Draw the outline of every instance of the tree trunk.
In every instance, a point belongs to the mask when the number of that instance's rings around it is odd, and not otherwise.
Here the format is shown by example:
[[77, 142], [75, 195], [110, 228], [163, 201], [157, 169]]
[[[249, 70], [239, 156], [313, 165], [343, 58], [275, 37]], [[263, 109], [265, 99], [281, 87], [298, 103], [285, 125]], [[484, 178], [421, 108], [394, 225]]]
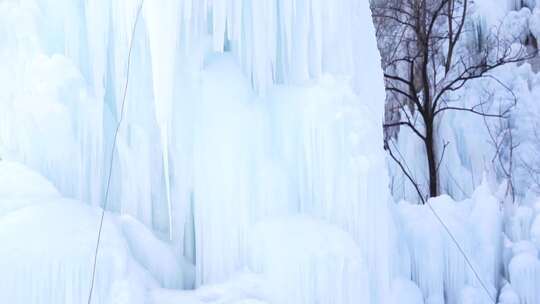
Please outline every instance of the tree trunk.
[[429, 197], [434, 197], [439, 195], [438, 188], [438, 174], [437, 169], [435, 147], [434, 136], [433, 131], [434, 133], [433, 119], [426, 120], [426, 135], [425, 142], [426, 154], [428, 163], [429, 179]]

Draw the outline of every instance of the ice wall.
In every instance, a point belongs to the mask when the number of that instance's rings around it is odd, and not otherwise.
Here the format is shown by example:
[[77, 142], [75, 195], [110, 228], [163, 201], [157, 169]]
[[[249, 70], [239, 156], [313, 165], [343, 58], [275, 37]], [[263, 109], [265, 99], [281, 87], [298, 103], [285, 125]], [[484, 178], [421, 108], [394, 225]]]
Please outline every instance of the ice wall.
[[[308, 233], [313, 244], [325, 244], [335, 235], [343, 235], [329, 245], [346, 248], [336, 251], [338, 260], [313, 269], [318, 253], [307, 255], [292, 280], [306, 296], [287, 296], [296, 289], [281, 290], [280, 297], [311, 303], [313, 287], [298, 280], [326, 277], [329, 281], [350, 279], [367, 289], [371, 303], [384, 303], [398, 263], [392, 257], [396, 235], [389, 205], [381, 126], [384, 89], [368, 1], [277, 0], [145, 1], [138, 16], [139, 1], [8, 1], [0, 4], [1, 29], [9, 39], [1, 44], [2, 78], [10, 89], [0, 97], [1, 122], [0, 157], [24, 162], [50, 179], [62, 193], [137, 219], [174, 247], [178, 260], [192, 263], [196, 273], [187, 286], [223, 282], [240, 270], [270, 272], [268, 267], [255, 267], [247, 258], [254, 249], [250, 233], [260, 221], [303, 216], [311, 220], [290, 225]], [[317, 297], [341, 299], [346, 303], [368, 299], [344, 285], [334, 295], [330, 289], [320, 289]], [[111, 152], [113, 133], [120, 118], [126, 76], [130, 79], [116, 149]], [[110, 156], [114, 157], [110, 200], [102, 201]], [[131, 250], [139, 253], [140, 264], [152, 265], [153, 261], [136, 241], [130, 241]], [[278, 249], [266, 252], [255, 265], [270, 265], [282, 254]], [[362, 265], [351, 273], [342, 265], [360, 260]], [[349, 247], [359, 254], [354, 260], [344, 253]], [[284, 259], [282, 267], [292, 266], [298, 260]], [[302, 246], [291, 248], [291, 256], [299, 255]], [[308, 227], [320, 221], [322, 233]], [[127, 74], [129, 44], [133, 46]], [[165, 286], [179, 283], [163, 278]]]

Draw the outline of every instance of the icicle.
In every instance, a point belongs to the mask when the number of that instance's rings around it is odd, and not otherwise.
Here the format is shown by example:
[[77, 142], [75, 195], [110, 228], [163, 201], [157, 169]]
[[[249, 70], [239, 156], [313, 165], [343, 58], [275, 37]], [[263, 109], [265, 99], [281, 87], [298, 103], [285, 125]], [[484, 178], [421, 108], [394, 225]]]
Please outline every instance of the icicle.
[[527, 252], [520, 253], [513, 257], [509, 267], [510, 281], [516, 292], [519, 296], [522, 304], [535, 304], [540, 302], [540, 289], [537, 287], [540, 286], [540, 261], [537, 256]]
[[212, 33], [213, 39], [213, 49], [218, 52], [222, 52], [225, 44], [226, 29], [227, 19], [227, 8], [228, 0], [212, 0], [212, 13], [213, 19], [212, 23], [213, 29]]
[[153, 83], [157, 122], [160, 127], [160, 133], [162, 149], [164, 182], [168, 217], [169, 221], [168, 227], [170, 239], [173, 234], [170, 178], [170, 171], [169, 148], [170, 136], [172, 103], [175, 74], [174, 69], [177, 61], [178, 17], [180, 10], [178, 3], [174, 1], [158, 2], [150, 0], [144, 4], [145, 21], [147, 21], [153, 71]]
[[323, 38], [322, 33], [323, 29], [323, 22], [322, 18], [323, 12], [323, 6], [320, 0], [312, 0], [311, 3], [310, 21], [311, 25], [310, 38], [309, 44], [310, 42], [310, 76], [317, 78], [321, 76], [322, 70], [322, 48]]

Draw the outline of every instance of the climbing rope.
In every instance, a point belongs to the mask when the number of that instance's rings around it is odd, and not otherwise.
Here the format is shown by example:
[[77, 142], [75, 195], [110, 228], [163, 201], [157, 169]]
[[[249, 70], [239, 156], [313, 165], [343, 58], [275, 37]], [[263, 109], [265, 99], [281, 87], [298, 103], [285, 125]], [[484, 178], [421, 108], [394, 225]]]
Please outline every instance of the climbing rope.
[[118, 121], [114, 135], [111, 151], [110, 158], [109, 168], [103, 206], [101, 211], [100, 220], [97, 238], [92, 268], [92, 272], [89, 295], [88, 296], [88, 304], [91, 304], [95, 280], [96, 273], [98, 252], [99, 250], [103, 225], [110, 189], [110, 185], [113, 167], [114, 158], [118, 135], [121, 124], [124, 117], [124, 111], [128, 85], [129, 85], [129, 76], [130, 72], [131, 56], [136, 27], [140, 16], [144, 0], [142, 0], [137, 10], [135, 20], [132, 31], [127, 60], [126, 76], [120, 113], [120, 117]]
[[448, 227], [439, 215], [431, 205], [432, 204], [428, 201], [426, 204], [429, 208], [438, 221], [443, 227], [460, 252], [469, 267], [480, 284], [482, 288], [493, 303], [497, 303], [495, 299], [489, 291], [487, 286], [481, 278], [481, 277], [475, 269], [472, 263], [465, 252], [463, 248], [459, 243], [452, 233]]

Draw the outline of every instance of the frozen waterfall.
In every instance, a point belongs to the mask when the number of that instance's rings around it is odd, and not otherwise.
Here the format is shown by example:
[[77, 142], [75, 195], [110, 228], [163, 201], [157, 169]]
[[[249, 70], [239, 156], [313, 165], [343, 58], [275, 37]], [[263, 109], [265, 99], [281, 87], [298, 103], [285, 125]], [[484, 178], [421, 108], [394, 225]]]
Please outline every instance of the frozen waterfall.
[[[0, 303], [85, 303], [100, 206], [107, 209], [103, 245], [99, 254], [94, 303], [256, 303], [295, 304], [397, 303], [401, 292], [410, 298], [407, 303], [423, 303], [422, 293], [432, 289], [412, 283], [410, 256], [395, 219], [398, 215], [389, 195], [382, 131], [384, 85], [368, 1], [346, 0], [88, 0], [7, 0], [0, 3], [0, 182]], [[114, 132], [120, 116], [123, 86], [129, 76], [125, 111], [113, 156], [111, 195], [104, 203], [104, 191]], [[129, 75], [126, 71], [129, 45], [133, 44]], [[442, 298], [442, 281], [434, 290]]]

